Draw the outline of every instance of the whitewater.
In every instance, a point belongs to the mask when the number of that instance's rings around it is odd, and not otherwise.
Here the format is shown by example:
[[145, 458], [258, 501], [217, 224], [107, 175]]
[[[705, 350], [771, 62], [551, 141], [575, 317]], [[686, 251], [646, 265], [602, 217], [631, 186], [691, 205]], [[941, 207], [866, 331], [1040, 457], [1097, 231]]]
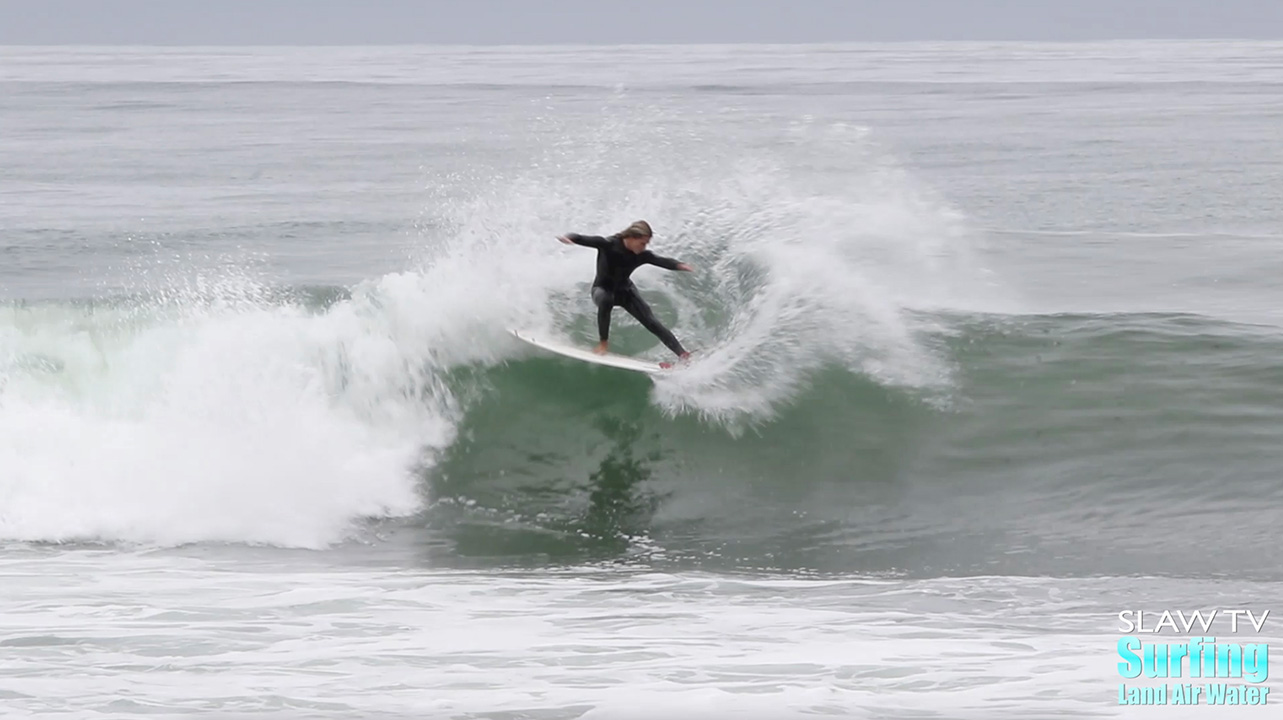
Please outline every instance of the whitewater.
[[[1279, 43], [982, 44], [635, 48], [0, 48], [0, 196], [0, 700], [21, 716], [400, 717], [803, 717], [1125, 717], [1143, 710], [1117, 705], [1117, 612], [1185, 607], [1271, 607], [1283, 577], [1274, 556], [1283, 442], [1279, 270]], [[696, 265], [695, 274], [643, 268], [633, 277], [661, 319], [697, 354], [689, 367], [653, 380], [539, 353], [507, 334], [515, 326], [593, 343], [592, 252], [556, 242], [563, 232], [610, 234], [641, 218], [656, 228], [651, 250]], [[667, 351], [623, 313], [615, 313], [612, 350], [661, 360]]]

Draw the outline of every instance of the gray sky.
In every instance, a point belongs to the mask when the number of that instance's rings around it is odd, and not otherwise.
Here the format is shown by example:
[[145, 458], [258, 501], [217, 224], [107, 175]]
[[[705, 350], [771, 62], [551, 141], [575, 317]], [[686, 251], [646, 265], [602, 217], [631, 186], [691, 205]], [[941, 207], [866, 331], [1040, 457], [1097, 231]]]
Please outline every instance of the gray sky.
[[1283, 0], [0, 0], [0, 44], [160, 44], [164, 45], [319, 44], [603, 44], [940, 40], [1075, 40], [1150, 38], [1228, 38], [1283, 39]]

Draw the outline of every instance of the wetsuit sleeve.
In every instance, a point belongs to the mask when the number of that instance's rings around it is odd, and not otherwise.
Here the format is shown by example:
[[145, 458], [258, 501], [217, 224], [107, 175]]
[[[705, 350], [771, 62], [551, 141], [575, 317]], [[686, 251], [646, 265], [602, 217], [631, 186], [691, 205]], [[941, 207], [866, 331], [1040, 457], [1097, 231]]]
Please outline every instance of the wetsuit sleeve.
[[565, 236], [574, 243], [578, 245], [600, 249], [605, 248], [608, 242], [604, 237], [596, 236], [589, 236], [573, 233], [569, 233]]
[[677, 270], [677, 266], [681, 263], [675, 259], [657, 255], [650, 251], [645, 251], [642, 255], [642, 261], [656, 266], [670, 270]]

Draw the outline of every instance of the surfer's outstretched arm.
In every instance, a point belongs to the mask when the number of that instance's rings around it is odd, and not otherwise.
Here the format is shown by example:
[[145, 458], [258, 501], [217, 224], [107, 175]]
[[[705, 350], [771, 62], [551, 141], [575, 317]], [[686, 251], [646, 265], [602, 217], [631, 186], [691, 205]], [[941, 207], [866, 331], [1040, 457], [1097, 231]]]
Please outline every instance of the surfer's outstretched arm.
[[563, 244], [573, 244], [600, 249], [606, 247], [608, 242], [604, 237], [596, 236], [587, 236], [574, 233], [569, 233], [558, 238]]
[[671, 270], [691, 272], [695, 269], [687, 263], [680, 262], [672, 258], [657, 255], [649, 251], [642, 252], [642, 261], [663, 268]]

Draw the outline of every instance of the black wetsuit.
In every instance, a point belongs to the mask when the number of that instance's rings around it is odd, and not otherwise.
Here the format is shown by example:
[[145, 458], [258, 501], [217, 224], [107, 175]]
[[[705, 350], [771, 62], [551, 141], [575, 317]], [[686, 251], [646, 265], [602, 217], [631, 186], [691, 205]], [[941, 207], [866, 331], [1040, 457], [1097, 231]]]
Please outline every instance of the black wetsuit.
[[592, 287], [592, 298], [598, 309], [598, 324], [600, 340], [608, 341], [611, 313], [615, 305], [622, 307], [677, 355], [682, 356], [686, 352], [678, 340], [655, 316], [630, 279], [631, 273], [641, 265], [648, 264], [675, 271], [679, 264], [677, 260], [656, 255], [648, 250], [638, 253], [628, 250], [619, 236], [603, 237], [572, 234], [565, 236], [576, 244], [597, 249], [597, 270]]

